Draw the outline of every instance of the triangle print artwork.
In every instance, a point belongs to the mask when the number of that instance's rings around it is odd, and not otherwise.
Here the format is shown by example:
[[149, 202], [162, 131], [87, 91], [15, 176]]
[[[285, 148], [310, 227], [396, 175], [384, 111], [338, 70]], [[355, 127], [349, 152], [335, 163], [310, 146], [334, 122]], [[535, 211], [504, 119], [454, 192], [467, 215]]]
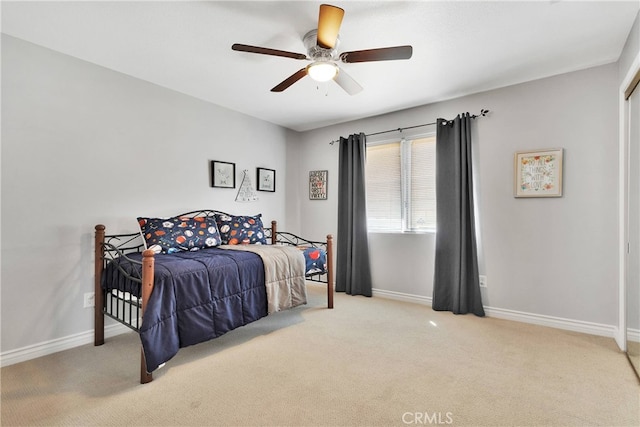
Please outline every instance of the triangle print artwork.
[[259, 201], [256, 193], [252, 186], [251, 180], [248, 174], [249, 170], [243, 170], [243, 176], [242, 181], [237, 195], [235, 200], [238, 202], [248, 202]]

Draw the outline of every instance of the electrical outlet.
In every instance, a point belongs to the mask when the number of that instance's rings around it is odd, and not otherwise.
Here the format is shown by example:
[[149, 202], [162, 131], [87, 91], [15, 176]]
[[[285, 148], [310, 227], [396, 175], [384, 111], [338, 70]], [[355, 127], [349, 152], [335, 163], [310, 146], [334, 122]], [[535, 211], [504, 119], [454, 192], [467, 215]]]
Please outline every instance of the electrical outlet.
[[84, 308], [90, 308], [95, 306], [95, 294], [94, 292], [84, 293]]
[[479, 286], [483, 288], [487, 288], [487, 277], [484, 275], [480, 275], [479, 278]]

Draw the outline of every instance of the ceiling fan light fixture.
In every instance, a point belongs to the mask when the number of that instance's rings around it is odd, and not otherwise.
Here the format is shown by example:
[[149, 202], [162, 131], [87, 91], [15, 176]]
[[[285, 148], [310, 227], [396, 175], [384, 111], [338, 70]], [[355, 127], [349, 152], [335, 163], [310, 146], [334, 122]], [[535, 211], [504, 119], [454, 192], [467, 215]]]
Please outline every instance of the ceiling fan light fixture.
[[334, 78], [338, 73], [338, 69], [337, 65], [331, 62], [325, 61], [317, 61], [307, 66], [307, 72], [310, 77], [314, 80], [320, 82], [325, 82], [330, 80]]

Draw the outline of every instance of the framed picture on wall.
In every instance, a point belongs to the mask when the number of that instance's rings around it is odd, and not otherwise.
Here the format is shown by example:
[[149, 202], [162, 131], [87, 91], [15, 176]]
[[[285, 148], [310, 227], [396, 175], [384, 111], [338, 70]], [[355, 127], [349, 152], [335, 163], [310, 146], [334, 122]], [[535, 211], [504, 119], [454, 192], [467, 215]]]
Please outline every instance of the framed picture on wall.
[[561, 197], [563, 189], [562, 177], [563, 171], [563, 149], [548, 149], [544, 150], [522, 151], [514, 153], [514, 197]]
[[309, 200], [327, 200], [327, 192], [328, 170], [319, 170], [317, 171], [309, 171]]
[[211, 161], [211, 183], [212, 187], [225, 188], [235, 188], [235, 163], [232, 163], [213, 160], [215, 161]]
[[257, 168], [257, 190], [262, 191], [275, 192], [276, 178], [276, 171], [271, 169], [261, 168]]

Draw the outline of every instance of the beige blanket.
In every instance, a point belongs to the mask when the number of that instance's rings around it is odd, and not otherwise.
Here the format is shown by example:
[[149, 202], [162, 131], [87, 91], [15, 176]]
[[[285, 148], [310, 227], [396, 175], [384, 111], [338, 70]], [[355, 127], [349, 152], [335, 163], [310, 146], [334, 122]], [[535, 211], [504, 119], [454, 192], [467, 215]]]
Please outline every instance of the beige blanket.
[[307, 303], [305, 280], [305, 261], [302, 252], [295, 247], [270, 245], [223, 245], [218, 247], [223, 249], [249, 251], [258, 254], [263, 260], [265, 272], [265, 281], [269, 314]]

